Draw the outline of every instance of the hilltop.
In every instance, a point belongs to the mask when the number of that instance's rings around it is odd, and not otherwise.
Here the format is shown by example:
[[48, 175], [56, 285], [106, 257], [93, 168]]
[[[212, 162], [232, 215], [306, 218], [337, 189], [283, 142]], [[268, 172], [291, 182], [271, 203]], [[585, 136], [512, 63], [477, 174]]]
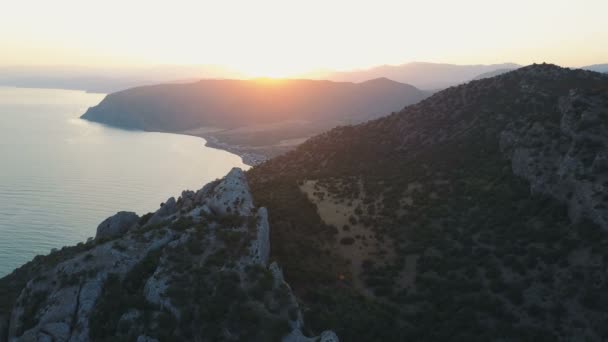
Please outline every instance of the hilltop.
[[608, 199], [605, 195], [608, 184], [608, 116], [608, 77], [594, 72], [565, 69], [552, 65], [533, 65], [497, 76], [449, 88], [390, 116], [359, 125], [339, 127], [307, 141], [293, 151], [251, 169], [248, 174], [255, 199], [269, 210], [269, 221], [272, 226], [273, 255], [282, 263], [287, 278], [316, 318], [309, 320], [317, 330], [330, 325], [346, 340], [375, 340], [542, 340], [602, 339], [608, 337], [604, 319], [608, 285], [604, 273], [608, 258]]

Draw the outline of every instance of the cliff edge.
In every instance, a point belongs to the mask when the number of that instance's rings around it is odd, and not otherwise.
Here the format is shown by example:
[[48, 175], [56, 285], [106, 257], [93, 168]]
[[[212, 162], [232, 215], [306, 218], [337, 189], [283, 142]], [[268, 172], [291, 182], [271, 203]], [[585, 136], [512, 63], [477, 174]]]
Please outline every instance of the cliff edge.
[[[267, 209], [255, 207], [243, 171], [235, 168], [224, 178], [208, 184], [198, 191], [184, 191], [178, 199], [170, 198], [155, 212], [139, 217], [133, 213], [121, 212], [99, 224], [96, 239], [37, 258], [0, 281], [0, 290], [4, 297], [0, 313], [0, 341], [182, 341], [186, 340], [209, 341], [225, 340], [230, 341], [339, 341], [332, 331], [323, 332], [320, 337], [308, 338], [303, 334], [304, 324], [298, 304], [277, 263], [269, 263], [270, 244]], [[11, 293], [15, 294], [11, 305], [6, 305]]]

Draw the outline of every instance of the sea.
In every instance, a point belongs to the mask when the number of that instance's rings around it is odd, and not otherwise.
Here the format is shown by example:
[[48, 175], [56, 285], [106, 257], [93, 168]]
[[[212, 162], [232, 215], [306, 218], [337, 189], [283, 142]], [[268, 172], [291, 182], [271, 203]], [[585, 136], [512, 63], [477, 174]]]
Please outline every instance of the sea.
[[182, 190], [197, 190], [207, 183], [223, 176], [233, 167], [248, 168], [238, 156], [225, 151], [206, 147], [204, 139], [185, 135], [124, 130], [93, 123], [79, 118], [88, 108], [99, 103], [106, 95], [69, 90], [0, 87], [0, 278], [36, 256], [48, 254], [52, 249], [75, 244], [95, 235], [96, 227], [101, 221], [119, 211], [133, 211], [141, 215], [155, 210], [171, 196], [178, 197]]

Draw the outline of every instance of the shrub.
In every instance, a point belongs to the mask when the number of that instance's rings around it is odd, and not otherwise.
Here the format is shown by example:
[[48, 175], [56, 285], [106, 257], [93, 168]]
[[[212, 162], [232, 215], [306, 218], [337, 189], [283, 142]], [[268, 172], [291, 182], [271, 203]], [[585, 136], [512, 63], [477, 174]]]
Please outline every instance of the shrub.
[[350, 245], [354, 244], [355, 240], [354, 238], [350, 237], [345, 237], [339, 240], [342, 245]]

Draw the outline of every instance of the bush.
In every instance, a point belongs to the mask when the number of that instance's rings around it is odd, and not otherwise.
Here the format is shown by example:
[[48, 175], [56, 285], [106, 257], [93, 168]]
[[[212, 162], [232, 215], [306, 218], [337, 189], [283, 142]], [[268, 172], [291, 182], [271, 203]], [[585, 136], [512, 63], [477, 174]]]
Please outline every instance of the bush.
[[354, 244], [355, 240], [354, 238], [350, 237], [345, 237], [339, 240], [342, 245], [350, 245]]
[[183, 216], [177, 220], [170, 225], [170, 229], [178, 231], [183, 231], [189, 228], [193, 225], [193, 222], [191, 217], [187, 217]]

